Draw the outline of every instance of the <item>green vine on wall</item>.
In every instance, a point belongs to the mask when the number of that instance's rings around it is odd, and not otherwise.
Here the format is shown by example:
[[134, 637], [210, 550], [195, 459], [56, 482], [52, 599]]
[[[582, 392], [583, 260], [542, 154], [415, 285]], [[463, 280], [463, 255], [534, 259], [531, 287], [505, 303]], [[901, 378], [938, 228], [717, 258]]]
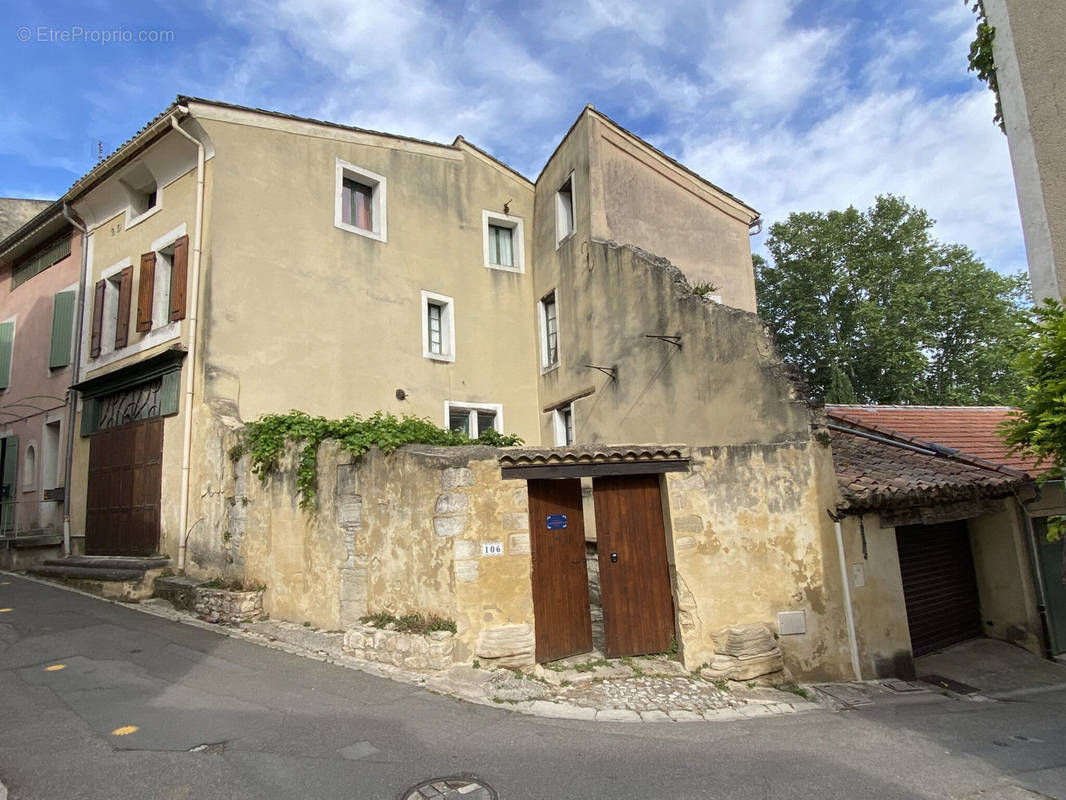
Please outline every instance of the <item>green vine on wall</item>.
[[424, 418], [405, 416], [398, 418], [392, 414], [379, 411], [365, 419], [356, 414], [340, 420], [313, 417], [303, 412], [293, 410], [286, 414], [270, 414], [246, 425], [243, 442], [230, 450], [230, 457], [236, 461], [246, 453], [250, 454], [252, 471], [263, 482], [278, 468], [280, 459], [288, 442], [302, 442], [296, 473], [297, 488], [301, 509], [313, 508], [316, 498], [317, 457], [319, 444], [327, 439], [336, 440], [342, 449], [357, 457], [375, 446], [388, 455], [404, 444], [422, 444], [442, 446], [484, 445], [498, 447], [519, 445], [523, 443], [519, 436], [487, 430], [474, 440], [459, 431], [443, 429]]
[[[977, 18], [977, 27], [975, 37], [970, 46], [969, 55], [969, 71], [974, 71], [979, 79], [987, 84], [995, 98], [995, 111], [993, 121], [1005, 133], [1005, 129], [993, 49], [995, 29], [989, 24], [982, 0], [977, 0], [970, 6]], [[971, 0], [963, 0], [964, 4], [970, 5]]]

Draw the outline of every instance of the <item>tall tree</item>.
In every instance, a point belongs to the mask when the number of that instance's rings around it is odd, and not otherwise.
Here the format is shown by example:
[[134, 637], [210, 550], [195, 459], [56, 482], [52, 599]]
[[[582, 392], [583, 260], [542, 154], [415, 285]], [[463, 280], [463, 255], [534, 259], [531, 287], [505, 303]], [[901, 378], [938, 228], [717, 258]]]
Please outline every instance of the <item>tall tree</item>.
[[774, 330], [781, 355], [808, 373], [812, 394], [829, 402], [853, 402], [949, 404], [1006, 403], [1018, 396], [1022, 383], [1012, 367], [1013, 354], [1026, 335], [1024, 310], [1028, 303], [1028, 282], [1024, 272], [1005, 277], [984, 266], [966, 246], [940, 244], [930, 235], [933, 221], [924, 210], [909, 205], [903, 198], [886, 194], [864, 213], [851, 206], [843, 211], [795, 213], [770, 228], [767, 246], [773, 262], [754, 256], [759, 313]]

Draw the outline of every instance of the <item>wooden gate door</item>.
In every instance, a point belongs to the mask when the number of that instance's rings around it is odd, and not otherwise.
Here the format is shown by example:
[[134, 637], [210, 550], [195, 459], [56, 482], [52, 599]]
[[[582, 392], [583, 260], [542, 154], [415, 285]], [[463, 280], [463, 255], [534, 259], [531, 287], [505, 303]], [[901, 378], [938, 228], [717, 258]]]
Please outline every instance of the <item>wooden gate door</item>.
[[613, 657], [663, 652], [669, 649], [675, 631], [673, 606], [658, 474], [594, 478], [593, 486], [606, 656]]
[[163, 430], [163, 419], [156, 417], [101, 431], [92, 435], [90, 442], [86, 527], [86, 553], [92, 555], [147, 556], [157, 552], [159, 535]]
[[536, 637], [536, 662], [541, 663], [591, 651], [592, 639], [580, 479], [561, 480], [528, 480], [532, 566], [532, 582]]

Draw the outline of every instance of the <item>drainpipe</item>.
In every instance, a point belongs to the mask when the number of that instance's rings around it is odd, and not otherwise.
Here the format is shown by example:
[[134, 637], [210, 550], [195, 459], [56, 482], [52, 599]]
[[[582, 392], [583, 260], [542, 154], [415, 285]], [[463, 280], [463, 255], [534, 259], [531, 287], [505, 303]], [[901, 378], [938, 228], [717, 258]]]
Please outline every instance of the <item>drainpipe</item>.
[[[188, 528], [193, 399], [197, 366], [197, 347], [199, 288], [204, 200], [205, 149], [203, 144], [180, 127], [176, 116], [171, 116], [171, 127], [197, 147], [197, 173], [195, 227], [193, 242], [193, 256], [190, 312], [187, 316], [189, 331], [188, 347], [189, 351], [185, 385], [184, 410], [184, 427], [181, 477], [177, 571], [184, 575], [185, 568]], [[187, 108], [183, 107], [178, 110], [184, 116], [189, 113]]]
[[1039, 494], [1028, 500], [1023, 502], [1018, 495], [1016, 490], [1012, 490], [1021, 512], [1026, 541], [1026, 547], [1031, 575], [1034, 584], [1037, 602], [1037, 608], [1042, 630], [1045, 654], [1046, 658], [1050, 659], [1054, 657], [1047, 611], [1047, 603], [1046, 592], [1040, 567], [1035, 533], [1027, 504], [1034, 502], [1039, 498]]
[[840, 518], [829, 512], [830, 516], [834, 522], [835, 535], [843, 587], [845, 615], [847, 624], [849, 649], [852, 668], [856, 680], [862, 680], [853, 610], [843, 542], [843, 536]]
[[78, 299], [75, 326], [73, 363], [71, 385], [68, 391], [68, 415], [66, 450], [65, 454], [63, 540], [64, 556], [71, 556], [71, 541], [70, 518], [73, 452], [75, 440], [75, 424], [78, 394], [73, 387], [79, 383], [79, 374], [85, 302], [88, 243], [88, 229], [74, 217], [68, 204], [64, 202], [62, 210], [64, 216], [72, 226], [81, 232], [82, 238], [81, 270], [79, 280]]

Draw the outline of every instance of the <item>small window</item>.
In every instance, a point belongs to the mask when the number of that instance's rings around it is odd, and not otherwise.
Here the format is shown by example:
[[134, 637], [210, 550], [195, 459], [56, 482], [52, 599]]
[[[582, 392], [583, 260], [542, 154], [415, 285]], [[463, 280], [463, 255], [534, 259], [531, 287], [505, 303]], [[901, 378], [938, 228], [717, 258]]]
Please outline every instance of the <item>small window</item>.
[[95, 358], [126, 346], [128, 342], [130, 307], [133, 272], [132, 265], [124, 268], [110, 270], [95, 284], [90, 339], [90, 357]]
[[120, 182], [126, 192], [129, 205], [127, 212], [126, 226], [128, 227], [141, 221], [141, 219], [160, 207], [160, 192], [155, 178], [143, 162], [136, 165], [121, 178]]
[[35, 443], [31, 442], [26, 446], [22, 472], [22, 491], [32, 491], [36, 489], [37, 459], [37, 451]]
[[455, 358], [455, 344], [453, 302], [452, 298], [423, 290], [421, 294], [423, 356], [432, 360], [454, 362]]
[[573, 195], [573, 174], [572, 172], [556, 193], [557, 245], [573, 234], [576, 228]]
[[502, 405], [496, 404], [468, 403], [459, 403], [445, 402], [446, 421], [450, 430], [458, 431], [471, 438], [476, 438], [481, 434], [489, 430], [502, 433]]
[[483, 211], [484, 264], [486, 268], [518, 272], [524, 272], [523, 223], [521, 218], [484, 210]]
[[382, 176], [337, 158], [335, 176], [335, 227], [380, 241], [386, 241], [386, 179]]
[[544, 370], [555, 368], [559, 362], [558, 317], [555, 291], [553, 291], [544, 297], [539, 304], [540, 325], [541, 333], [542, 366]]
[[45, 423], [43, 431], [42, 446], [41, 481], [43, 489], [55, 489], [61, 485], [60, 478], [61, 436], [61, 421], [54, 421]]
[[555, 442], [557, 446], [564, 446], [573, 444], [575, 440], [574, 435], [574, 425], [573, 406], [570, 404], [554, 411]]

